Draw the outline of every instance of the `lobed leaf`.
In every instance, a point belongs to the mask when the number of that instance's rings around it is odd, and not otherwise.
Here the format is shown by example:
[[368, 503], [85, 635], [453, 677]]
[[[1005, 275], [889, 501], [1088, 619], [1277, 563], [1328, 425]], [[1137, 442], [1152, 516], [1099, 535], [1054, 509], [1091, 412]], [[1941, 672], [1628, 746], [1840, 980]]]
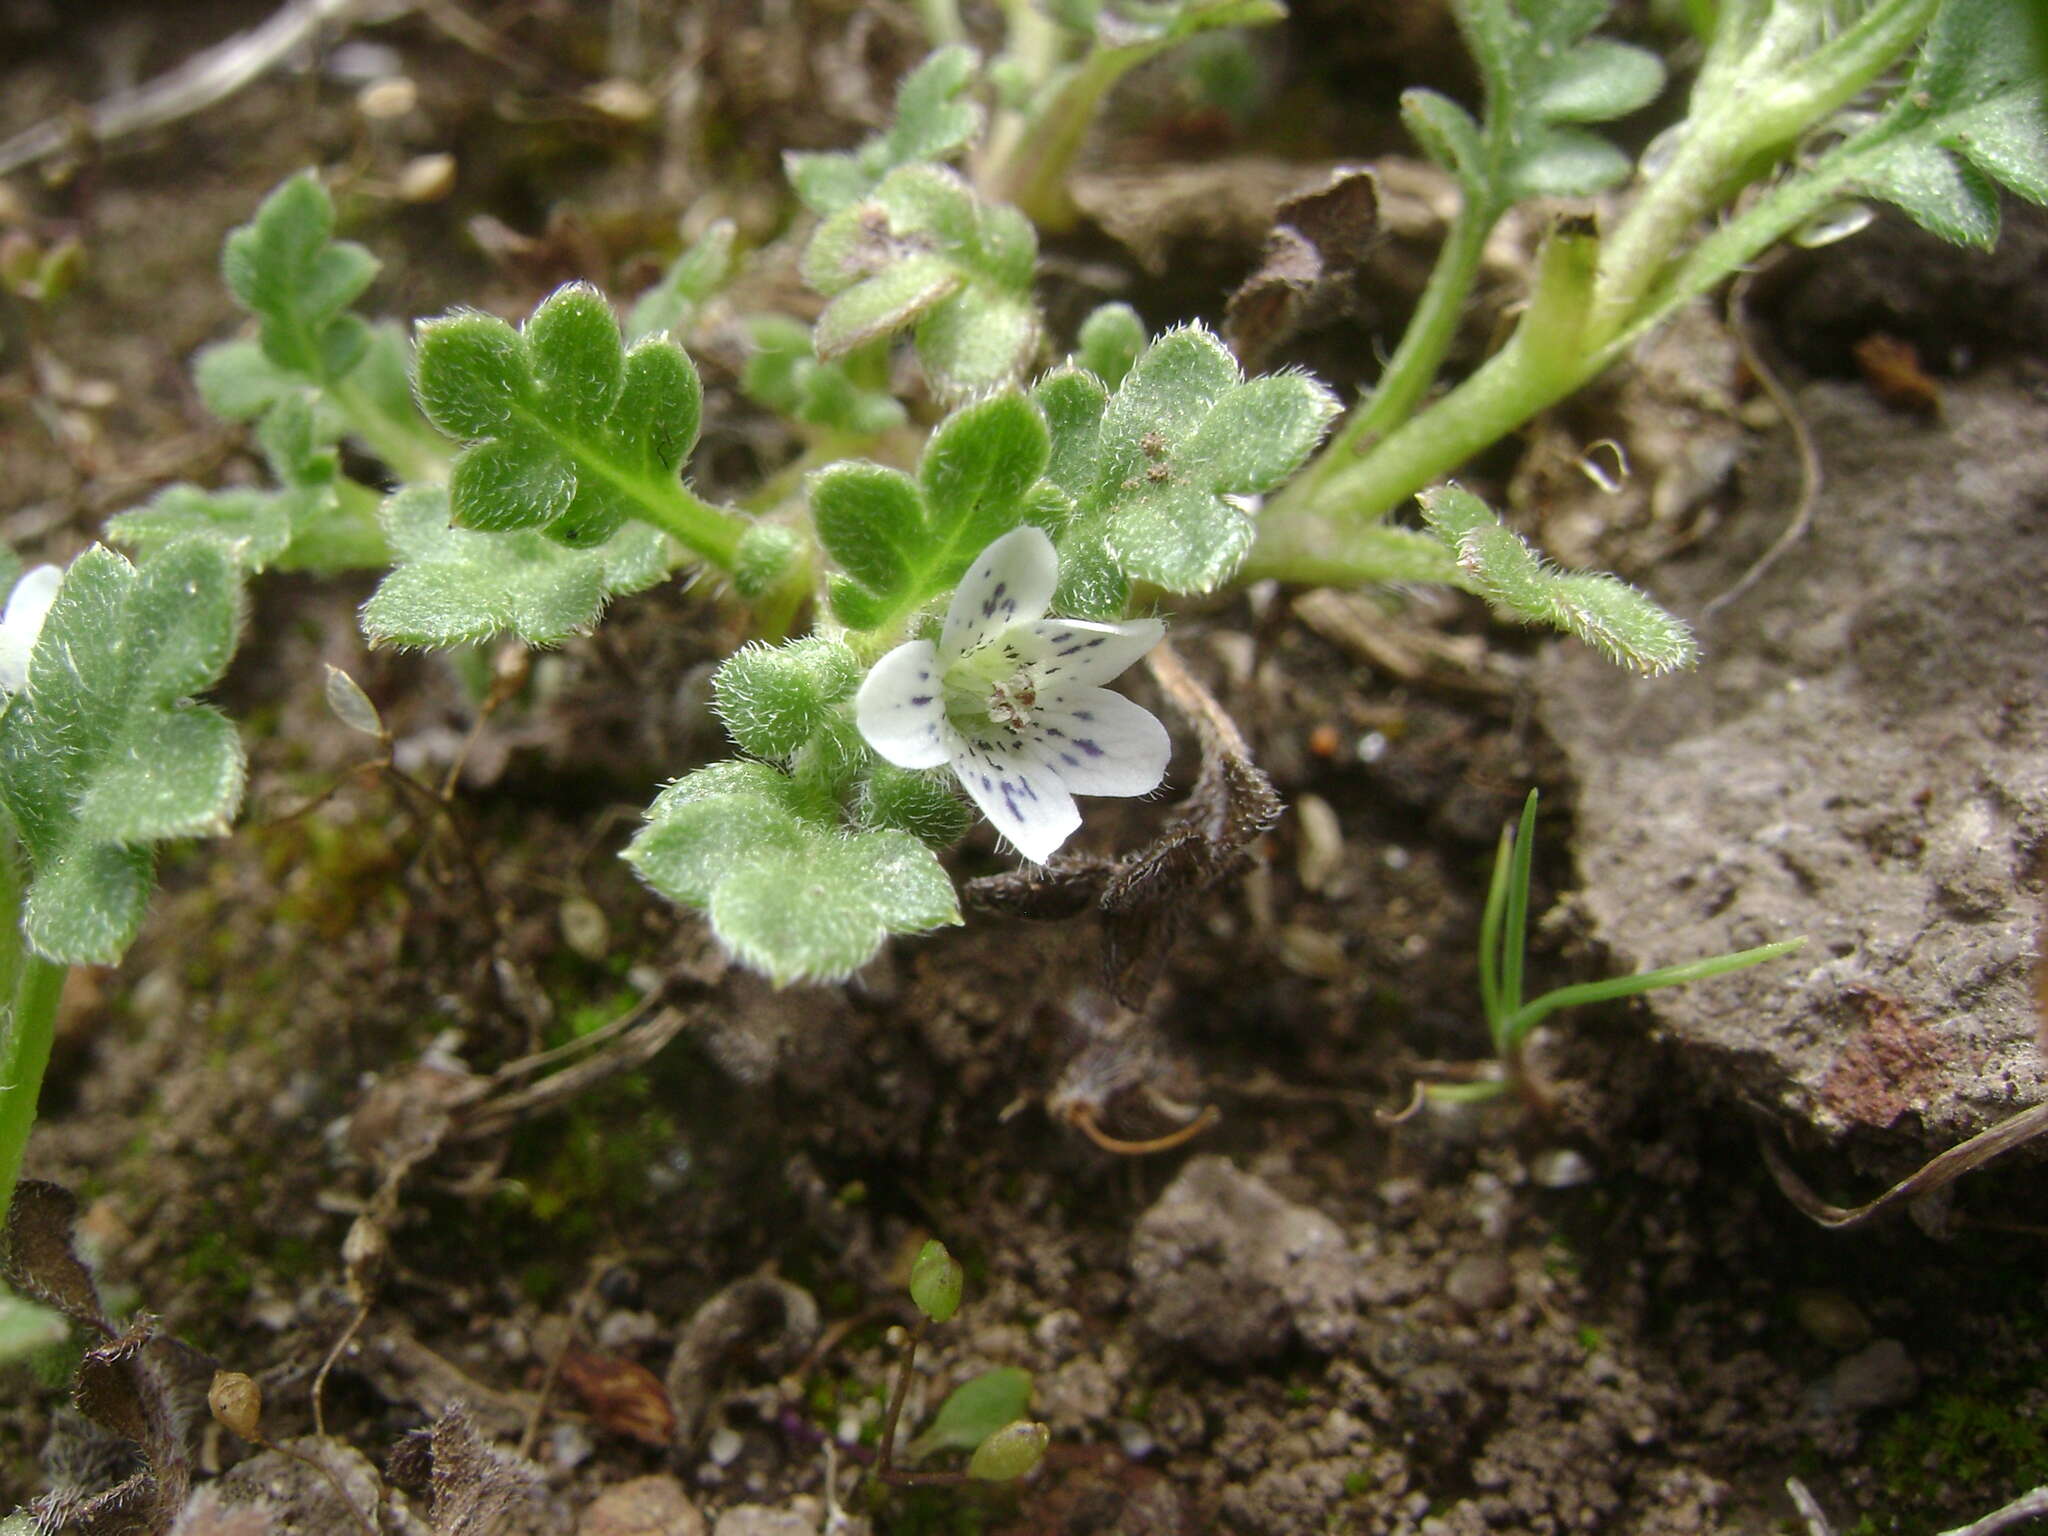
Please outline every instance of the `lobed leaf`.
[[1485, 99], [1484, 126], [1462, 108], [1434, 92], [1413, 89], [1402, 96], [1403, 121], [1431, 159], [1455, 173], [1469, 202], [1497, 213], [1519, 199], [1543, 196], [1587, 196], [1618, 184], [1629, 175], [1633, 161], [1605, 139], [1572, 125], [1610, 122], [1648, 105], [1662, 90], [1666, 77], [1662, 62], [1651, 52], [1613, 39], [1588, 36], [1608, 16], [1609, 0], [1455, 0], [1453, 10], [1482, 77]]
[[983, 119], [980, 106], [963, 96], [979, 68], [979, 54], [964, 45], [953, 45], [937, 50], [903, 78], [898, 87], [895, 116], [890, 128], [851, 152], [786, 153], [785, 169], [801, 201], [820, 216], [836, 213], [865, 197], [892, 169], [911, 164], [952, 160], [979, 134]]
[[1425, 522], [1457, 559], [1459, 584], [1519, 618], [1565, 630], [1596, 646], [1611, 660], [1651, 674], [1691, 665], [1698, 652], [1688, 627], [1627, 583], [1606, 574], [1561, 572], [1549, 566], [1521, 537], [1501, 524], [1481, 500], [1453, 484], [1428, 489], [1419, 496]]
[[809, 500], [820, 543], [845, 573], [831, 588], [835, 614], [852, 629], [873, 629], [900, 618], [958, 581], [976, 554], [1040, 505], [1032, 491], [1047, 462], [1051, 441], [1044, 416], [1025, 395], [1010, 390], [961, 409], [941, 423], [926, 444], [916, 478], [872, 464], [837, 464], [811, 477]]
[[1010, 383], [1020, 376], [1038, 346], [1038, 318], [1029, 290], [1036, 258], [1036, 232], [1015, 209], [982, 201], [958, 174], [941, 166], [919, 163], [893, 169], [864, 197], [824, 219], [810, 239], [800, 263], [806, 282], [832, 299], [817, 325], [815, 340], [819, 359], [830, 361], [871, 346], [915, 324], [918, 353], [936, 394], [954, 401]]
[[1923, 227], [1949, 241], [1989, 248], [2000, 230], [1996, 186], [2036, 203], [2048, 203], [2048, 96], [2043, 92], [2035, 38], [2023, 5], [2007, 0], [1946, 0], [1937, 13], [1917, 65], [1893, 106], [1872, 128], [1840, 147], [1814, 170], [1816, 177], [1892, 203]]
[[1212, 592], [1233, 574], [1252, 544], [1257, 497], [1289, 478], [1311, 453], [1339, 409], [1333, 394], [1307, 375], [1284, 373], [1247, 381], [1217, 337], [1197, 325], [1166, 332], [1141, 353], [1113, 394], [1081, 370], [1057, 370], [1033, 394], [1049, 424], [1051, 443], [1046, 477], [1073, 501], [1073, 512], [1060, 526], [1061, 583], [1055, 607], [1080, 616], [1120, 617], [1130, 580], [1144, 580], [1174, 592]]
[[344, 310], [373, 280], [379, 264], [362, 245], [332, 241], [335, 219], [333, 203], [313, 171], [304, 171], [288, 179], [260, 205], [252, 222], [230, 233], [222, 257], [223, 278], [239, 303], [259, 320], [261, 353], [272, 365], [320, 383], [336, 382], [359, 361], [368, 343], [367, 327]]
[[172, 545], [136, 566], [105, 546], [92, 548], [72, 563], [30, 655], [26, 682], [0, 721], [0, 796], [28, 854], [31, 875], [22, 922], [29, 944], [48, 959], [71, 963], [113, 963], [132, 938], [150, 892], [152, 843], [168, 838], [224, 831], [239, 802], [246, 769], [239, 742], [226, 718], [189, 698], [217, 681], [232, 654], [240, 619], [240, 584], [234, 563], [220, 543], [196, 538]]
[[664, 339], [644, 340], [626, 352], [616, 318], [604, 298], [580, 282], [560, 288], [537, 308], [522, 332], [491, 316], [467, 311], [420, 323], [416, 386], [421, 406], [436, 426], [466, 444], [450, 472], [449, 495], [454, 521], [466, 528], [495, 532], [538, 529], [560, 543], [586, 549], [610, 542], [639, 507], [674, 498], [680, 467], [697, 440], [702, 390], [696, 370], [682, 350]]
[[952, 884], [930, 850], [912, 835], [893, 829], [853, 832], [795, 810], [801, 794], [792, 780], [764, 764], [731, 763], [699, 771], [663, 791], [624, 856], [642, 878], [673, 901], [706, 910], [715, 933], [738, 959], [778, 983], [843, 979], [868, 961], [890, 934], [918, 932], [961, 921]]
[[393, 567], [360, 612], [361, 625], [373, 644], [443, 648], [509, 633], [531, 645], [551, 646], [594, 626], [611, 598], [652, 587], [668, 575], [673, 555], [667, 537], [645, 524], [631, 523], [600, 546], [570, 549], [534, 529], [493, 535], [451, 525], [448, 489], [432, 485], [408, 487], [386, 499], [379, 516], [393, 552]]

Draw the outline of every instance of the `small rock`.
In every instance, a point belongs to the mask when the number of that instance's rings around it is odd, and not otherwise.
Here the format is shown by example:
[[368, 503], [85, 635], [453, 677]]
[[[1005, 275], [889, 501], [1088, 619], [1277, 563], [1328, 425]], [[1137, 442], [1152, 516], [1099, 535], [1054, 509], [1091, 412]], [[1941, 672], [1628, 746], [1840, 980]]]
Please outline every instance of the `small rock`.
[[1837, 1414], [1852, 1415], [1873, 1409], [1901, 1405], [1918, 1393], [1919, 1369], [1899, 1340], [1887, 1338], [1875, 1341], [1866, 1348], [1840, 1362], [1830, 1378], [1830, 1400]]
[[1811, 1291], [1800, 1294], [1794, 1301], [1794, 1315], [1801, 1328], [1822, 1345], [1840, 1352], [1858, 1349], [1870, 1341], [1873, 1329], [1867, 1317], [1854, 1301], [1836, 1291]]
[[1357, 1266], [1339, 1227], [1322, 1213], [1286, 1201], [1268, 1185], [1218, 1156], [1195, 1157], [1140, 1220], [1132, 1236], [1131, 1267], [1135, 1284], [1134, 1307], [1141, 1324], [1158, 1339], [1190, 1347], [1215, 1365], [1234, 1365], [1279, 1353], [1295, 1335], [1312, 1348], [1328, 1353], [1348, 1342], [1356, 1328]]
[[1498, 1310], [1514, 1298], [1513, 1271], [1504, 1258], [1494, 1253], [1480, 1253], [1461, 1259], [1451, 1269], [1444, 1282], [1444, 1294], [1456, 1305], [1468, 1314], [1476, 1316]]
[[816, 1524], [793, 1512], [761, 1505], [737, 1505], [719, 1514], [713, 1536], [819, 1536]]
[[1530, 1179], [1540, 1188], [1559, 1189], [1582, 1186], [1593, 1181], [1596, 1172], [1589, 1160], [1582, 1154], [1570, 1148], [1558, 1148], [1540, 1152], [1529, 1160]]
[[584, 1511], [577, 1528], [577, 1536], [704, 1536], [706, 1522], [675, 1477], [664, 1474], [639, 1477], [606, 1490]]

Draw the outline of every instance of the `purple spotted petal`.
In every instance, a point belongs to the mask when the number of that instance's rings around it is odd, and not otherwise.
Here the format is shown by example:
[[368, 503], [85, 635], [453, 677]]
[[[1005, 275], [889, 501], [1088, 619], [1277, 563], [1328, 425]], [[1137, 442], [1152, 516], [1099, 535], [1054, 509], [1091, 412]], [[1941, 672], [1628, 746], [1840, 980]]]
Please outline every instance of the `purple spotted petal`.
[[1024, 745], [1005, 735], [964, 740], [952, 763], [963, 787], [998, 831], [1028, 859], [1043, 864], [1080, 825], [1080, 814], [1061, 779]]
[[1105, 682], [1117, 677], [1158, 644], [1163, 635], [1163, 624], [1157, 619], [1141, 619], [1119, 623], [1100, 623], [1060, 619], [1045, 619], [1017, 628], [1005, 641], [1023, 661], [1032, 664], [1041, 689], [1064, 691]]
[[1086, 687], [1051, 696], [1041, 695], [1025, 730], [1028, 742], [1071, 792], [1094, 795], [1131, 796], [1146, 794], [1160, 786], [1172, 748], [1166, 730], [1151, 713], [1122, 696], [1101, 688]]
[[936, 648], [929, 640], [914, 640], [897, 647], [879, 660], [860, 686], [855, 699], [856, 724], [863, 738], [880, 756], [901, 768], [930, 768], [948, 761], [959, 740], [944, 715]]
[[1045, 532], [1027, 524], [995, 540], [977, 556], [957, 588], [947, 613], [939, 645], [941, 657], [951, 661], [989, 641], [1011, 627], [1037, 621], [1048, 609], [1058, 576], [1057, 553]]

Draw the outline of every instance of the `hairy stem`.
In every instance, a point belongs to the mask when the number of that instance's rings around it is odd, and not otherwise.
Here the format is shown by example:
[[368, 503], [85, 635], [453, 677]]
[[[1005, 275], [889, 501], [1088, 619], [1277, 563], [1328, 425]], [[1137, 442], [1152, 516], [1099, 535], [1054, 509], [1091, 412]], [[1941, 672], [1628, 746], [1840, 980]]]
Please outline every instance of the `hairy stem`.
[[1476, 202], [1468, 187], [1411, 321], [1370, 398], [1352, 413], [1317, 460], [1282, 493], [1281, 503], [1294, 496], [1313, 501], [1321, 484], [1411, 416], [1433, 384], [1456, 332], [1474, 283], [1487, 237], [1499, 217], [1496, 209]]
[[0, 939], [0, 1217], [11, 1202], [51, 1051], [57, 1007], [69, 968], [41, 958], [29, 950], [21, 932], [22, 873], [18, 849], [9, 849], [0, 862], [0, 919], [7, 927]]

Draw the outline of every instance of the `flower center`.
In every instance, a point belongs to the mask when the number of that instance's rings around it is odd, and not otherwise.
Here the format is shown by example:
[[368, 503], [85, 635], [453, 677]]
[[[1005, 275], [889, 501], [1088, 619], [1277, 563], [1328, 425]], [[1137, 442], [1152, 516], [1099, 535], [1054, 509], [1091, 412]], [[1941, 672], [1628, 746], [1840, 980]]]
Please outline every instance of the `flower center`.
[[1015, 730], [1027, 724], [1037, 697], [1036, 679], [1028, 669], [1021, 669], [1011, 677], [991, 684], [986, 711], [992, 721]]
[[1022, 660], [1011, 647], [998, 643], [982, 648], [959, 659], [946, 676], [947, 712], [956, 724], [971, 735], [981, 722], [1009, 731], [1018, 731], [1028, 723], [1039, 698], [1040, 680], [1034, 667]]

